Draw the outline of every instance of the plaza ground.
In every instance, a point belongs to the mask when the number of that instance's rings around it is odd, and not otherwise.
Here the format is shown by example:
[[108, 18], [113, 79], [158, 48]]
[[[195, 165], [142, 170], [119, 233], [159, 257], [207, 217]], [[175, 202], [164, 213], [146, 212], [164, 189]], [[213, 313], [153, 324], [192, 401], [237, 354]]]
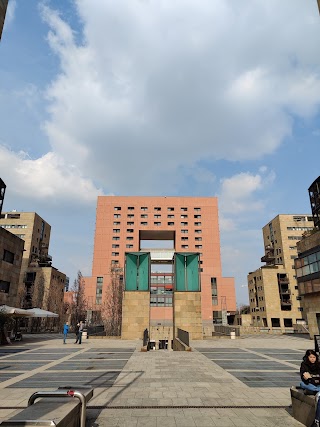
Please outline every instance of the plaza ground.
[[193, 352], [176, 352], [163, 350], [146, 352], [140, 352], [142, 342], [102, 339], [89, 339], [78, 345], [71, 336], [63, 346], [62, 335], [26, 335], [23, 342], [8, 346], [0, 346], [0, 421], [26, 408], [28, 397], [35, 391], [55, 389], [60, 386], [70, 386], [91, 385], [95, 389], [93, 398], [88, 404], [87, 425], [92, 427], [103, 426], [185, 426], [270, 426], [303, 426], [291, 417], [289, 387], [299, 383], [299, 367], [306, 349], [314, 347], [313, 341], [291, 335], [274, 336], [270, 335], [249, 336], [233, 340], [225, 338], [191, 342]]

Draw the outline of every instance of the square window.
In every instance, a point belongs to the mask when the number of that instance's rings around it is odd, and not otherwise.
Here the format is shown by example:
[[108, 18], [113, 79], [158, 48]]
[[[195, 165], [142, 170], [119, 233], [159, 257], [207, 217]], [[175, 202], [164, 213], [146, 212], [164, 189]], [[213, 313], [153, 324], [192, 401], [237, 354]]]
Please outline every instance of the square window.
[[144, 226], [148, 225], [148, 222], [140, 222], [140, 224]]
[[174, 215], [173, 214], [169, 214], [168, 213], [167, 218], [174, 218]]
[[120, 237], [113, 236], [112, 239], [113, 240], [120, 240]]
[[170, 211], [174, 211], [174, 207], [168, 207], [167, 210]]
[[201, 222], [194, 222], [194, 226], [201, 226], [202, 225]]
[[133, 240], [133, 237], [128, 236], [127, 235], [126, 240]]
[[148, 214], [141, 214], [140, 217], [143, 218], [148, 218]]
[[174, 222], [168, 222], [168, 224], [167, 222], [168, 226], [174, 226]]
[[128, 210], [134, 210], [134, 207], [128, 207]]
[[161, 215], [159, 214], [154, 214], [154, 218], [161, 218]]
[[121, 209], [121, 207], [117, 206], [118, 207], [114, 207], [115, 212], [116, 211], [120, 211]]
[[117, 228], [112, 230], [114, 231], [112, 232], [116, 233], [120, 233], [120, 229]]
[[194, 211], [198, 212], [202, 210], [201, 209], [200, 207], [196, 207], [195, 206]]
[[121, 216], [121, 214], [114, 214], [114, 218], [120, 218]]
[[133, 248], [133, 245], [131, 244], [126, 244], [126, 248]]
[[134, 225], [134, 222], [131, 221], [126, 223], [128, 224], [126, 225], [130, 226]]
[[140, 209], [143, 211], [147, 211], [149, 209], [146, 207], [141, 207]]
[[195, 230], [195, 233], [200, 234], [202, 233], [202, 230]]
[[155, 207], [154, 210], [157, 211], [161, 211], [161, 207]]
[[114, 220], [113, 225], [120, 225], [120, 222], [119, 221], [115, 221]]
[[184, 249], [188, 249], [189, 246], [187, 245], [182, 245], [181, 247]]
[[154, 222], [154, 225], [159, 226], [161, 226], [161, 222]]
[[181, 226], [187, 226], [188, 224], [188, 222], [181, 222], [181, 224], [180, 222]]
[[185, 211], [184, 212], [188, 210], [188, 208], [186, 207], [181, 207], [181, 211]]
[[112, 256], [119, 256], [119, 252], [112, 252]]
[[187, 234], [188, 232], [188, 230], [186, 229], [182, 229], [181, 232], [183, 234]]
[[134, 218], [134, 214], [127, 214], [127, 217], [130, 218]]
[[112, 244], [112, 248], [119, 248], [120, 245], [118, 244]]

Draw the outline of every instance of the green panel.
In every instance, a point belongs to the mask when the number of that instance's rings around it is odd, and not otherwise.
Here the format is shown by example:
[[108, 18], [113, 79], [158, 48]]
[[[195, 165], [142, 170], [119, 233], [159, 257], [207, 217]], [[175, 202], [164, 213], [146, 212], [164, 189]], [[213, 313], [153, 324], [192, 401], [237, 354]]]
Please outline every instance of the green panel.
[[128, 253], [126, 254], [125, 271], [125, 290], [128, 291], [132, 291], [137, 290], [137, 274], [138, 270], [137, 266], [138, 256], [132, 253]]
[[149, 253], [144, 253], [139, 255], [139, 280], [138, 287], [139, 291], [148, 291], [149, 289], [149, 280], [150, 262], [150, 257]]
[[150, 273], [150, 254], [141, 252], [132, 252], [124, 254], [126, 258], [125, 267], [125, 291], [149, 291]]
[[178, 291], [187, 291], [186, 287], [185, 262], [185, 255], [176, 253], [175, 256], [175, 290]]
[[188, 291], [195, 292], [200, 291], [199, 270], [199, 253], [175, 253], [175, 291]]
[[200, 290], [199, 281], [199, 255], [197, 254], [191, 254], [186, 257], [187, 275], [187, 285], [188, 291], [191, 291], [196, 292]]

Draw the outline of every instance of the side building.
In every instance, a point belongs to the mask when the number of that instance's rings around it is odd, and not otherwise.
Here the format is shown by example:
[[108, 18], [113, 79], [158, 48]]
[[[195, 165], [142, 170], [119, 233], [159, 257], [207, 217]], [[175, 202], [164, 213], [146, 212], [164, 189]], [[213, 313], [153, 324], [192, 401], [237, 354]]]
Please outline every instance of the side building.
[[97, 206], [92, 273], [92, 277], [85, 277], [85, 293], [89, 311], [99, 311], [103, 306], [105, 297], [114, 269], [120, 272], [120, 281], [123, 277], [125, 252], [149, 252], [151, 256], [150, 311], [151, 326], [172, 328], [173, 319], [173, 257], [175, 252], [200, 252], [201, 306], [203, 327], [211, 332], [213, 323], [228, 323], [228, 316], [235, 315], [236, 307], [234, 279], [222, 277], [218, 215], [218, 198], [184, 197], [134, 197], [102, 196], [98, 198]]
[[301, 215], [284, 215], [282, 214], [277, 216], [262, 228], [265, 254], [260, 261], [267, 264], [257, 270], [248, 274], [248, 287], [250, 307], [250, 312], [252, 320], [252, 325], [269, 329], [269, 330], [283, 332], [289, 328], [293, 328], [295, 324], [304, 322], [303, 308], [301, 306], [301, 298], [298, 291], [298, 287], [294, 265], [294, 259], [298, 257], [297, 244], [301, 239], [304, 233], [313, 229], [313, 218], [309, 215], [305, 214]]
[[52, 257], [48, 254], [50, 240], [51, 226], [45, 221], [35, 212], [19, 212], [13, 211], [2, 213], [0, 217], [0, 228], [4, 229], [19, 238], [24, 242], [24, 249], [21, 266], [18, 289], [15, 298], [17, 307], [28, 308], [37, 307], [56, 312], [62, 316], [63, 312], [63, 296], [66, 279], [66, 275], [52, 266]]
[[301, 300], [301, 304], [309, 333], [311, 338], [320, 334], [320, 176], [309, 186], [309, 192], [310, 202], [315, 228], [307, 232], [297, 244], [298, 252], [298, 256], [295, 260], [296, 273]]
[[[0, 304], [4, 304], [12, 306], [16, 304], [22, 260], [22, 258], [24, 247], [24, 241], [3, 228], [0, 228]], [[0, 177], [0, 215], [1, 215], [4, 199], [6, 187], [4, 182]]]

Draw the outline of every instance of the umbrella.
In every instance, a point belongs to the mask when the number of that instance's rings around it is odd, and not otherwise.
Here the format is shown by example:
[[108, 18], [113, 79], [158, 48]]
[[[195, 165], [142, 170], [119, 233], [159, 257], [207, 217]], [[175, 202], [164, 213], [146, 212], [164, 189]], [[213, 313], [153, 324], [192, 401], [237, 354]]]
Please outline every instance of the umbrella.
[[24, 311], [30, 312], [30, 317], [37, 318], [42, 317], [46, 318], [47, 317], [59, 317], [59, 315], [55, 313], [38, 308], [32, 308]]
[[0, 315], [3, 315], [13, 317], [32, 317], [33, 313], [33, 310], [26, 310], [6, 305], [0, 305]]

